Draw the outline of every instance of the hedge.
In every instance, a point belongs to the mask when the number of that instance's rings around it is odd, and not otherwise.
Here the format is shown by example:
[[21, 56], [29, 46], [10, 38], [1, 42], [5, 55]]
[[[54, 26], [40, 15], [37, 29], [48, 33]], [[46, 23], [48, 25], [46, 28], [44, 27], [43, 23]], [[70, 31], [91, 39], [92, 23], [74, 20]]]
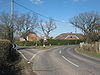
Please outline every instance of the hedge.
[[20, 56], [18, 52], [12, 48], [12, 45], [10, 41], [6, 40], [0, 40], [0, 75], [20, 75], [21, 73], [20, 69], [21, 69], [19, 65], [18, 67], [18, 64], [20, 60]]
[[52, 45], [68, 45], [79, 44], [79, 43], [85, 41], [83, 40], [72, 40], [60, 39], [48, 39], [47, 43], [46, 41], [47, 45], [51, 44]]
[[14, 44], [16, 44], [20, 46], [37, 46], [35, 45], [41, 46], [42, 44], [42, 42], [40, 41], [15, 41]]
[[21, 46], [42, 46], [43, 44], [48, 45], [68, 45], [79, 44], [80, 42], [84, 42], [84, 40], [83, 39], [77, 40], [72, 40], [60, 39], [61, 40], [57, 39], [49, 39], [46, 41], [44, 43], [42, 38], [40, 41], [15, 41], [14, 43]]

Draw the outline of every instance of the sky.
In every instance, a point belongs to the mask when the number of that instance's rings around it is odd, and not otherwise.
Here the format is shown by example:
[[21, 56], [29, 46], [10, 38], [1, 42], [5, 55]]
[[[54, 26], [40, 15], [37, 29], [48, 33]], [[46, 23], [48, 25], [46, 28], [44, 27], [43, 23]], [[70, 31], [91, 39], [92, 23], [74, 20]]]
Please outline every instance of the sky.
[[[91, 12], [96, 12], [100, 13], [100, 0], [13, 0], [16, 2], [36, 12], [42, 15], [53, 18], [53, 19], [58, 20], [56, 23], [57, 24], [57, 28], [52, 32], [51, 33], [50, 35], [54, 37], [60, 34], [65, 33], [71, 33], [69, 32], [75, 33], [75, 27], [69, 23], [69, 20], [75, 16], [79, 15], [80, 13]], [[10, 0], [0, 0], [0, 13], [5, 12], [10, 13]], [[16, 11], [20, 13], [25, 13], [30, 12], [30, 11], [23, 8], [15, 4], [14, 5], [14, 11]], [[78, 28], [76, 33], [82, 33]], [[46, 20], [46, 18], [44, 17], [40, 17], [44, 20]], [[61, 22], [58, 22], [59, 21]]]

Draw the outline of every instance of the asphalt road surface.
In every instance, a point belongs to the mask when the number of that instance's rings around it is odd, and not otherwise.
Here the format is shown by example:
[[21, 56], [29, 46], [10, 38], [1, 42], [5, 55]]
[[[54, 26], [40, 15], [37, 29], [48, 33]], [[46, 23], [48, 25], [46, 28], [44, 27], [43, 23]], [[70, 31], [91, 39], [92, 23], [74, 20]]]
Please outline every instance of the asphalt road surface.
[[65, 46], [61, 47], [58, 47], [50, 49], [43, 51], [39, 51], [32, 49], [24, 49], [19, 51], [24, 55], [27, 60], [28, 61], [33, 62], [33, 66], [32, 67], [34, 72], [38, 75], [100, 75], [100, 60], [95, 59], [87, 56], [85, 56], [75, 51], [75, 48], [77, 48], [77, 46]]

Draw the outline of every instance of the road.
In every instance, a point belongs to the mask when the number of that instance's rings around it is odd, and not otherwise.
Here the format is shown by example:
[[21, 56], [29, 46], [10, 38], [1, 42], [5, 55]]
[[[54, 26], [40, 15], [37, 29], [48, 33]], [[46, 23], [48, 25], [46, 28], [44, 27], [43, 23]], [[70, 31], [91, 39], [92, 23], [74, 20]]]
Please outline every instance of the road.
[[27, 60], [31, 60], [30, 59], [32, 60], [29, 62], [33, 62], [33, 66], [32, 67], [34, 72], [38, 75], [100, 75], [100, 60], [95, 59], [90, 57], [88, 57], [76, 52], [75, 49], [78, 46], [62, 46], [64, 47], [59, 47], [53, 48], [43, 51], [38, 51], [35, 53], [34, 54], [35, 50], [29, 49], [31, 50], [21, 50], [21, 51], [25, 56]]

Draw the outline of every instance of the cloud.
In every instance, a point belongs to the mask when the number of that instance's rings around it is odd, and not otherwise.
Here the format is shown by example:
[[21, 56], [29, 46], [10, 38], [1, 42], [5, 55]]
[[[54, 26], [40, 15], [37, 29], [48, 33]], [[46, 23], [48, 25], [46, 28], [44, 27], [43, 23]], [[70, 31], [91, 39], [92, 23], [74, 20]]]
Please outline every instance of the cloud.
[[30, 0], [31, 2], [35, 4], [40, 4], [44, 2], [41, 0]]

